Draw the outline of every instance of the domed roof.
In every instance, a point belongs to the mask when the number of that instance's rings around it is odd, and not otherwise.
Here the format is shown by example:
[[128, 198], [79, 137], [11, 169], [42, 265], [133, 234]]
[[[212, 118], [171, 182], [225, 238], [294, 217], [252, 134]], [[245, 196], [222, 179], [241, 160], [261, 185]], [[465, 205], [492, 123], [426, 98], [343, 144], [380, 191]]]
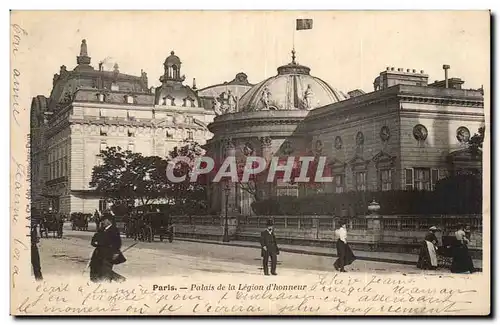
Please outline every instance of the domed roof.
[[340, 91], [333, 88], [321, 79], [310, 75], [310, 68], [296, 63], [293, 56], [293, 62], [278, 68], [278, 74], [263, 81], [253, 87], [244, 94], [239, 102], [240, 110], [245, 111], [268, 110], [310, 110], [315, 108], [344, 100], [350, 98]]
[[171, 51], [170, 54], [171, 55], [167, 57], [164, 63], [166, 65], [180, 65], [181, 63], [180, 58], [177, 56], [176, 56], [174, 51]]

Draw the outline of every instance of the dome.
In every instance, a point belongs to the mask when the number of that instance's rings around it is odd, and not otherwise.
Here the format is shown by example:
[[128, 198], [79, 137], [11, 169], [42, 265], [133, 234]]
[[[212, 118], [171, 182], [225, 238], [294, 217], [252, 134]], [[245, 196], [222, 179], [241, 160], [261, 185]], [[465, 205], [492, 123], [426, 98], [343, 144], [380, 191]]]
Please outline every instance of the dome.
[[240, 110], [245, 111], [268, 110], [310, 110], [322, 106], [348, 99], [347, 95], [331, 87], [324, 81], [319, 78], [310, 75], [310, 68], [297, 64], [294, 59], [291, 63], [278, 68], [278, 74], [263, 81], [253, 87], [244, 94], [239, 102]]
[[180, 58], [177, 56], [176, 56], [174, 51], [171, 51], [170, 56], [167, 57], [164, 63], [166, 65], [180, 65], [181, 63]]

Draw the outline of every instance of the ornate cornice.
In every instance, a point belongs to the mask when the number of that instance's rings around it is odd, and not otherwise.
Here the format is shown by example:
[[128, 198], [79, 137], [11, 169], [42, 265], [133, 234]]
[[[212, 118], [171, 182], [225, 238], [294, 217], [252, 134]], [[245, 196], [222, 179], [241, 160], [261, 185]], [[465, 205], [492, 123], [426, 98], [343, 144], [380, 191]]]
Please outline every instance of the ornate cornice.
[[143, 127], [157, 129], [167, 128], [180, 129], [207, 130], [201, 125], [196, 124], [174, 123], [163, 123], [160, 125], [150, 120], [131, 120], [116, 118], [112, 118], [100, 117], [102, 118], [89, 117], [79, 118], [71, 117], [69, 120], [71, 124], [75, 124], [102, 125], [118, 126], [135, 127]]
[[403, 102], [412, 103], [424, 104], [445, 105], [450, 106], [473, 107], [484, 107], [484, 100], [472, 100], [457, 98], [458, 99], [452, 98], [430, 97], [415, 96], [407, 95], [398, 95], [399, 99]]
[[220, 129], [228, 129], [228, 126], [233, 129], [238, 129], [244, 127], [249, 127], [269, 125], [296, 125], [300, 123], [304, 118], [273, 118], [271, 117], [267, 119], [263, 118], [242, 120], [244, 119], [234, 120], [220, 121], [216, 121], [208, 125], [208, 129], [213, 133], [216, 133], [213, 131]]

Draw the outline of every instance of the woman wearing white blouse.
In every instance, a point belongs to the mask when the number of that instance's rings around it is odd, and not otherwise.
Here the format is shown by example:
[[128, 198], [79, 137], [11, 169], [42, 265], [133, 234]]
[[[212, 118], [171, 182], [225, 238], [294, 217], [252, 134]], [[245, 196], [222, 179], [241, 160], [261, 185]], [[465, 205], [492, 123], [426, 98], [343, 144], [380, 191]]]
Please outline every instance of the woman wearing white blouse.
[[336, 270], [342, 272], [346, 272], [344, 266], [349, 265], [356, 259], [351, 249], [347, 243], [347, 235], [346, 222], [343, 221], [340, 223], [341, 227], [335, 231], [335, 234], [338, 239], [336, 244], [338, 259], [335, 261], [334, 266]]

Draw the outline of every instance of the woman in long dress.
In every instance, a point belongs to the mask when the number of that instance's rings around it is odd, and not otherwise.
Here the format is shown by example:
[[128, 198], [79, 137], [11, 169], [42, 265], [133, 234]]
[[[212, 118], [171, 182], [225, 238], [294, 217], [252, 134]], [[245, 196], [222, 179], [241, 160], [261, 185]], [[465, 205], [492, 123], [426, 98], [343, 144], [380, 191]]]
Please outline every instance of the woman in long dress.
[[469, 253], [468, 246], [469, 241], [466, 235], [465, 229], [466, 227], [462, 224], [455, 233], [455, 242], [452, 248], [452, 256], [451, 273], [473, 273], [475, 270], [472, 260]]
[[425, 237], [424, 241], [423, 241], [420, 249], [419, 256], [417, 264], [417, 267], [424, 270], [433, 270], [437, 269], [438, 265], [437, 254], [437, 246], [438, 242], [437, 238], [435, 234], [438, 230], [435, 226], [431, 226], [429, 231]]
[[334, 266], [336, 270], [342, 272], [346, 272], [345, 267], [346, 265], [350, 265], [356, 258], [353, 253], [351, 249], [347, 243], [347, 237], [346, 222], [341, 222], [341, 227], [335, 231], [338, 238], [336, 245], [338, 259], [334, 262]]

